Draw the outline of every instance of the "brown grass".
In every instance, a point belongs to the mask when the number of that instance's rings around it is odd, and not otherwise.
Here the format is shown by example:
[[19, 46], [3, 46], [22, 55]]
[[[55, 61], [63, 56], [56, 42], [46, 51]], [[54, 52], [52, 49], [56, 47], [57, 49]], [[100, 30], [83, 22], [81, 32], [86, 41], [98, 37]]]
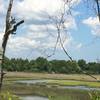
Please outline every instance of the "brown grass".
[[[54, 74], [40, 73], [34, 73], [20, 72], [7, 72], [6, 76], [5, 74], [5, 79], [10, 78], [8, 79], [13, 78], [23, 78], [36, 79], [58, 79], [71, 80], [87, 81], [96, 81], [96, 80], [89, 76], [82, 74]], [[93, 75], [98, 79], [100, 79], [100, 75]]]

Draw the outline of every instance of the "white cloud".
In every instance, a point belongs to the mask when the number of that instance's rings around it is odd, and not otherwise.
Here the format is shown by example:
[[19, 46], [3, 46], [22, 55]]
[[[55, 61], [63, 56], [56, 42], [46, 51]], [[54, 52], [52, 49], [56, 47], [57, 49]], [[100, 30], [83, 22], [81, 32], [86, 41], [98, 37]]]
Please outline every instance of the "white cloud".
[[36, 48], [37, 43], [36, 42], [35, 40], [32, 40], [28, 38], [24, 37], [18, 37], [12, 38], [10, 37], [8, 44], [8, 48], [16, 51], [19, 50], [17, 51], [25, 50], [31, 47]]
[[89, 26], [91, 29], [92, 34], [96, 36], [100, 36], [100, 23], [98, 17], [90, 17], [87, 19], [83, 20], [83, 23]]
[[14, 8], [14, 12], [15, 12], [20, 16], [24, 17], [24, 19], [28, 19], [33, 18], [34, 20], [34, 17], [39, 18], [39, 16], [37, 16], [33, 13], [38, 13], [44, 11], [50, 13], [54, 13], [58, 8], [59, 10], [62, 2], [60, 1], [62, 0], [24, 0], [21, 2], [17, 2], [19, 1], [15, 2]]
[[66, 28], [69, 29], [77, 29], [77, 26], [75, 20], [72, 16], [69, 16], [66, 21], [65, 24]]
[[[40, 19], [40, 17], [34, 13], [48, 12], [46, 13], [49, 13], [51, 15], [55, 14], [56, 11], [60, 10], [63, 4], [63, 1], [62, 3], [63, 0], [24, 0], [20, 2], [18, 1], [17, 0], [14, 4], [13, 12], [15, 13], [19, 16], [25, 19], [29, 20], [30, 18], [33, 19], [31, 18], [35, 19], [34, 18]], [[72, 7], [77, 5], [82, 1], [80, 0], [72, 0], [70, 6], [72, 6]]]
[[44, 31], [46, 31], [46, 27], [43, 25], [29, 25], [28, 28], [28, 32], [27, 30], [28, 34], [27, 37], [32, 38], [33, 36], [34, 40], [36, 38], [43, 38], [47, 36], [46, 32]]
[[90, 17], [87, 19], [83, 20], [83, 23], [88, 25], [92, 27], [99, 25], [100, 25], [98, 18], [99, 17]]
[[72, 6], [76, 6], [82, 1], [80, 0], [72, 0], [71, 2]]
[[[13, 13], [18, 19], [20, 18], [25, 20], [25, 22], [23, 26], [21, 27], [19, 28], [20, 35], [22, 33], [23, 35], [19, 36], [21, 35], [14, 36], [10, 36], [7, 47], [8, 51], [14, 51], [11, 53], [15, 53], [19, 54], [19, 52], [26, 51], [32, 48], [36, 49], [43, 48], [53, 48], [56, 42], [56, 38], [55, 38], [57, 35], [55, 27], [50, 23], [48, 21], [47, 16], [45, 12], [46, 12], [53, 15], [58, 10], [61, 8], [62, 4], [61, 0], [21, 0], [23, 1], [16, 0], [18, 1], [14, 1], [13, 9]], [[76, 27], [75, 19], [74, 18], [70, 16], [71, 17], [67, 18], [66, 24], [66, 28], [69, 29], [75, 29]], [[66, 48], [70, 43], [72, 40], [72, 39], [71, 35], [66, 35], [65, 33], [61, 35], [63, 36], [61, 37], [65, 39], [66, 36], [66, 42], [65, 40], [64, 45]], [[6, 2], [4, 0], [0, 0], [0, 11], [1, 11], [5, 10], [5, 4]], [[72, 2], [71, 4], [75, 6], [76, 5], [81, 1], [79, 0], [72, 0]], [[0, 44], [2, 41], [2, 33], [0, 33]], [[47, 33], [46, 27], [47, 25], [49, 33], [48, 31]], [[51, 33], [55, 36], [54, 37], [49, 34], [50, 33]], [[20, 31], [20, 28], [22, 29], [21, 33]], [[7, 6], [9, 4], [6, 4], [6, 5]], [[78, 1], [77, 3], [75, 2]], [[5, 12], [7, 11], [3, 11]]]

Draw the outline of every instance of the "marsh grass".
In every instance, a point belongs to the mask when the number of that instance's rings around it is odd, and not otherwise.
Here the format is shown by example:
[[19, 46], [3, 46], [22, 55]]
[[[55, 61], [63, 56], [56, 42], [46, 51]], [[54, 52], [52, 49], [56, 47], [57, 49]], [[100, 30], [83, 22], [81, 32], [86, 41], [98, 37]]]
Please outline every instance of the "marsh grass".
[[[18, 78], [21, 79], [19, 78], [26, 79], [24, 78], [31, 79], [59, 79], [63, 80], [61, 79], [66, 80], [73, 80], [86, 81], [96, 81], [96, 80], [86, 75], [82, 74], [55, 74], [41, 73], [35, 73], [21, 72], [5, 72], [8, 74], [5, 75], [5, 79], [10, 79], [8, 80], [12, 79], [11, 80], [16, 78], [17, 80]], [[94, 76], [99, 80], [100, 79], [100, 75], [92, 75]]]
[[[11, 92], [12, 93], [16, 95], [35, 95], [47, 97], [50, 99], [48, 100], [100, 100], [100, 99], [93, 99], [95, 96], [98, 97], [97, 95], [92, 96], [93, 94], [92, 92], [88, 93], [88, 91], [79, 90], [65, 89], [60, 89], [56, 87], [63, 86], [83, 86], [94, 87], [98, 87], [99, 89], [100, 85], [100, 82], [96, 82], [96, 81], [85, 75], [70, 75], [58, 74], [54, 74], [38, 73], [28, 73], [12, 72], [8, 72], [5, 77], [4, 82], [3, 90], [6, 91], [12, 91], [10, 92], [11, 96], [12, 96]], [[16, 83], [13, 81], [24, 80], [32, 80], [35, 79], [49, 79], [47, 83], [45, 84], [26, 84]], [[100, 78], [100, 75], [95, 76], [99, 78]], [[15, 100], [19, 99], [18, 97], [17, 99], [13, 99]], [[99, 93], [98, 96], [100, 93], [100, 92], [97, 93]], [[4, 100], [2, 99], [0, 99], [0, 100]], [[9, 100], [8, 98], [7, 100]]]
[[10, 91], [16, 95], [20, 95], [18, 96], [23, 95], [30, 95], [34, 96], [34, 95], [38, 96], [49, 97], [50, 100], [90, 100], [89, 97], [88, 92], [84, 91], [75, 90], [67, 89], [60, 89], [56, 87], [48, 87], [44, 85], [36, 85], [38, 84], [34, 85], [21, 84], [17, 84], [13, 83], [11, 84], [6, 85], [4, 86], [5, 88], [3, 89]]

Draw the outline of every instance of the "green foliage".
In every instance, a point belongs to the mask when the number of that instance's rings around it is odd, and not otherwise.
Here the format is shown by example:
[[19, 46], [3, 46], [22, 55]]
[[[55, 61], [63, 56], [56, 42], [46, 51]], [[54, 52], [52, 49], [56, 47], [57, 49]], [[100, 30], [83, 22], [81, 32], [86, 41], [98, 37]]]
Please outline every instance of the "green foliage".
[[30, 61], [27, 59], [20, 59], [22, 58], [18, 59], [13, 58], [11, 59], [5, 58], [4, 69], [7, 71], [20, 71], [35, 72], [41, 72], [56, 73], [63, 73], [67, 74], [76, 73], [80, 73], [79, 69], [81, 68], [83, 71], [87, 71], [89, 73], [96, 74], [100, 74], [100, 63], [92, 62], [86, 63], [86, 61], [82, 59], [77, 62], [75, 61], [71, 61], [67, 60], [69, 61], [61, 60], [53, 60], [49, 61], [45, 58], [41, 57], [39, 57], [35, 60], [30, 60]]
[[100, 63], [93, 62], [89, 62], [87, 65], [88, 67], [88, 71], [90, 71], [90, 73], [100, 74]]
[[51, 68], [52, 72], [59, 73], [68, 73], [66, 62], [67, 61], [61, 60], [52, 60], [51, 62], [50, 60]]
[[0, 100], [22, 100], [20, 99], [16, 96], [12, 94], [9, 92], [3, 92], [1, 93], [0, 94]]
[[78, 64], [82, 70], [87, 70], [87, 65], [85, 60], [81, 59], [79, 61], [78, 59]]
[[49, 68], [49, 62], [47, 61], [48, 60], [42, 57], [38, 57], [35, 62], [36, 63], [35, 66], [36, 68], [37, 66], [38, 70], [43, 72], [45, 72], [43, 71], [48, 72]]

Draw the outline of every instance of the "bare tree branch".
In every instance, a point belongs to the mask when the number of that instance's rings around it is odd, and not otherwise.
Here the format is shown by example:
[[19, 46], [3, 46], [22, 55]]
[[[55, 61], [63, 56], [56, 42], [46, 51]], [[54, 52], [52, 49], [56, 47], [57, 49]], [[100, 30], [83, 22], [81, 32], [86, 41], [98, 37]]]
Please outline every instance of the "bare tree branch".
[[85, 5], [86, 3], [89, 8], [90, 10], [90, 8], [94, 9], [93, 13], [94, 11], [98, 17], [100, 23], [100, 0], [82, 0], [85, 1]]
[[70, 57], [67, 51], [66, 51], [64, 47], [60, 36], [61, 34], [61, 29], [62, 31], [65, 27], [65, 25], [64, 25], [66, 21], [65, 14], [67, 14], [65, 13], [70, 14], [66, 12], [70, 12], [68, 11], [70, 10], [66, 11], [66, 5], [68, 4], [69, 5], [72, 0], [64, 0], [63, 9], [63, 10], [60, 15], [60, 18], [59, 18], [56, 16], [49, 16], [50, 20], [52, 20], [55, 24], [55, 25], [57, 32], [58, 35], [57, 36], [56, 44], [55, 45], [53, 53], [48, 57], [50, 57], [55, 54], [55, 52], [57, 47], [58, 41], [60, 43], [63, 50], [66, 54], [70, 60], [72, 60], [71, 55]]
[[100, 22], [100, 7], [99, 3], [100, 1], [99, 0], [95, 0], [95, 1], [97, 5], [97, 11], [99, 20]]

